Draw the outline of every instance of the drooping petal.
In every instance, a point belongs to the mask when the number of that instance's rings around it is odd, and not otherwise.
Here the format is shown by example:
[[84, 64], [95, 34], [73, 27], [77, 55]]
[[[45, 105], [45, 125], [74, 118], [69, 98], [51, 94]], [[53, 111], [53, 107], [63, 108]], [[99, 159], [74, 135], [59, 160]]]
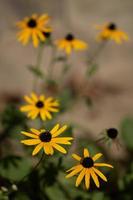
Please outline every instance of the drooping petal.
[[90, 173], [94, 182], [99, 189], [100, 185], [100, 184], [97, 176], [93, 170], [94, 169], [90, 169]]
[[63, 147], [55, 143], [52, 145], [56, 150], [57, 150], [64, 154], [68, 153], [67, 152]]
[[107, 181], [107, 179], [104, 175], [104, 174], [94, 167], [93, 168], [94, 172], [99, 176], [100, 176], [100, 178], [104, 180], [106, 183]]
[[97, 153], [96, 155], [92, 157], [93, 161], [95, 161], [100, 158], [103, 154], [101, 153]]
[[88, 169], [86, 170], [85, 179], [85, 183], [86, 189], [89, 189], [90, 185], [90, 173]]
[[78, 187], [83, 179], [85, 175], [86, 169], [84, 168], [80, 173], [77, 178], [76, 183], [76, 187]]
[[51, 153], [50, 149], [50, 145], [48, 143], [44, 143], [43, 145], [44, 149], [44, 152], [48, 155], [52, 154]]
[[41, 144], [38, 144], [35, 148], [32, 153], [33, 156], [37, 154], [41, 149], [43, 147], [43, 143], [39, 143]]

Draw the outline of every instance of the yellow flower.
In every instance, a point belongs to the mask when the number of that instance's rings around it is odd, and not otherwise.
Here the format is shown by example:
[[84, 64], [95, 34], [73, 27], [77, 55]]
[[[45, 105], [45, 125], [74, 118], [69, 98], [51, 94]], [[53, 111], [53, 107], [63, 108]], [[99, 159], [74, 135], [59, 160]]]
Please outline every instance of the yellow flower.
[[52, 117], [51, 113], [54, 112], [59, 112], [59, 108], [58, 110], [59, 105], [58, 101], [53, 99], [54, 98], [50, 97], [47, 98], [43, 95], [38, 96], [34, 93], [32, 93], [30, 98], [29, 96], [24, 96], [25, 101], [29, 104], [24, 106], [23, 106], [19, 109], [23, 112], [28, 112], [28, 117], [32, 119], [34, 119], [39, 116], [41, 116], [39, 117], [43, 120], [49, 119], [52, 119]]
[[45, 41], [46, 38], [44, 37], [43, 32], [51, 30], [50, 28], [46, 27], [47, 24], [49, 20], [49, 16], [46, 14], [39, 16], [35, 14], [30, 17], [27, 17], [23, 19], [23, 20], [17, 23], [17, 27], [21, 30], [20, 31], [18, 34], [18, 40], [24, 45], [26, 45], [29, 41], [31, 38], [34, 46], [35, 47], [37, 47], [39, 43], [39, 41]]
[[72, 154], [72, 157], [78, 161], [79, 161], [79, 164], [78, 164], [67, 171], [67, 172], [71, 172], [65, 177], [68, 178], [69, 178], [79, 173], [79, 174], [76, 181], [76, 187], [78, 187], [83, 179], [84, 177], [85, 179], [85, 185], [88, 190], [90, 186], [90, 179], [92, 176], [92, 178], [94, 182], [99, 189], [100, 185], [100, 182], [99, 184], [98, 176], [105, 181], [107, 181], [107, 178], [103, 175], [104, 174], [95, 167], [108, 167], [113, 168], [113, 166], [109, 164], [104, 163], [100, 163], [94, 162], [98, 159], [103, 155], [100, 153], [98, 153], [92, 157], [90, 155], [89, 151], [85, 148], [83, 153], [83, 157], [81, 157], [76, 154]]
[[68, 54], [69, 54], [74, 50], [83, 50], [87, 48], [87, 43], [86, 43], [83, 41], [75, 38], [74, 35], [73, 36], [70, 32], [69, 35], [68, 33], [64, 39], [57, 40], [55, 43], [59, 49], [65, 50], [64, 51]]
[[98, 36], [98, 40], [114, 40], [116, 43], [121, 44], [123, 40], [127, 41], [128, 39], [128, 35], [124, 32], [118, 29], [117, 25], [114, 23], [108, 23], [108, 24], [101, 26], [97, 26], [95, 27], [101, 31], [99, 35]]
[[61, 127], [59, 126], [61, 125], [57, 124], [49, 131], [44, 129], [41, 130], [31, 129], [30, 128], [31, 132], [26, 132], [22, 131], [21, 133], [33, 139], [30, 139], [22, 140], [21, 143], [31, 146], [32, 145], [37, 145], [34, 149], [32, 153], [33, 157], [35, 155], [43, 148], [45, 154], [49, 155], [53, 155], [55, 149], [64, 154], [68, 152], [63, 148], [63, 147], [58, 144], [62, 144], [69, 145], [72, 143], [69, 141], [74, 139], [71, 137], [56, 137], [58, 136], [64, 132], [66, 130], [67, 126], [65, 125]]

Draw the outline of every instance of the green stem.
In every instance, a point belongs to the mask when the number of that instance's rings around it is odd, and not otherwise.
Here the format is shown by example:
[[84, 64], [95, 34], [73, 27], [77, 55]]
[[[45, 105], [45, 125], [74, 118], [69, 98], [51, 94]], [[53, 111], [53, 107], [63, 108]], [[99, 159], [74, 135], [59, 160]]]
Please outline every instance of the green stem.
[[95, 51], [91, 57], [89, 58], [88, 63], [90, 65], [92, 65], [95, 61], [96, 57], [99, 56], [99, 55], [104, 48], [107, 43], [106, 39], [105, 41], [104, 41], [101, 43], [100, 44]]
[[15, 185], [20, 185], [20, 183], [22, 183], [25, 179], [26, 178], [30, 175], [37, 169], [44, 158], [44, 151], [40, 159], [34, 167], [33, 167], [31, 172], [30, 172], [21, 179], [18, 183], [18, 184]]
[[[35, 67], [37, 68], [35, 69], [40, 69], [42, 60], [44, 47], [45, 45], [44, 44], [40, 44], [39, 48], [38, 49], [37, 58]], [[33, 91], [36, 91], [37, 89], [37, 85], [38, 77], [36, 76], [34, 76], [33, 85]]]
[[48, 67], [48, 80], [52, 80], [54, 68], [55, 61], [56, 49], [53, 45], [52, 47], [51, 55], [51, 59]]

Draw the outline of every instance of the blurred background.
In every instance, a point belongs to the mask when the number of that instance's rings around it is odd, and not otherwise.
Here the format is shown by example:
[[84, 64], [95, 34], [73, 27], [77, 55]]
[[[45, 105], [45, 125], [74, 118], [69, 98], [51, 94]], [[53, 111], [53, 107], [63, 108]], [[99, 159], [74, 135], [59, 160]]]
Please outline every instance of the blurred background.
[[[72, 107], [71, 111], [64, 115], [64, 119], [78, 123], [90, 129], [93, 137], [93, 135], [98, 135], [104, 128], [113, 127], [118, 127], [122, 119], [126, 116], [133, 116], [133, 80], [132, 76], [133, 72], [132, 60], [133, 44], [132, 36], [133, 32], [132, 22], [133, 14], [133, 0], [122, 0], [99, 0], [48, 0], [2, 0], [0, 8], [0, 17], [1, 21], [0, 32], [1, 41], [0, 56], [0, 108], [2, 110], [7, 98], [20, 96], [31, 93], [32, 87], [32, 76], [27, 70], [26, 66], [35, 63], [37, 50], [30, 45], [23, 47], [16, 39], [16, 30], [15, 23], [27, 16], [29, 16], [33, 13], [48, 13], [52, 18], [51, 23], [54, 31], [53, 36], [54, 39], [62, 38], [66, 33], [70, 32], [74, 33], [77, 37], [86, 41], [89, 45], [89, 49], [88, 54], [92, 54], [97, 44], [95, 40], [97, 33], [95, 29], [95, 24], [103, 24], [107, 22], [113, 22], [117, 24], [119, 28], [125, 31], [129, 35], [130, 41], [117, 46], [114, 42], [109, 42], [98, 57], [97, 62], [100, 66], [96, 74], [91, 79], [90, 84], [93, 95], [93, 106], [91, 109], [87, 109], [86, 105], [80, 100]], [[75, 81], [79, 88], [82, 84], [83, 77], [85, 70], [86, 53], [75, 53], [71, 58], [72, 68], [68, 78], [69, 78]], [[49, 52], [45, 52], [43, 63], [44, 69], [47, 68], [47, 64], [49, 61]], [[58, 71], [58, 66], [56, 66], [55, 72]], [[83, 134], [79, 132], [75, 134]]]

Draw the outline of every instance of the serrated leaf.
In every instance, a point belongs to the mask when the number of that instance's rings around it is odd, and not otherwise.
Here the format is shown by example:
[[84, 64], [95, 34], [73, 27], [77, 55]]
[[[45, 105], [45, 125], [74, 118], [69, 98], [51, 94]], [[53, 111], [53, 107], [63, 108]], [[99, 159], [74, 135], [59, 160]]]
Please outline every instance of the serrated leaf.
[[44, 76], [43, 72], [35, 66], [28, 66], [28, 69], [36, 76], [40, 78], [43, 78]]

